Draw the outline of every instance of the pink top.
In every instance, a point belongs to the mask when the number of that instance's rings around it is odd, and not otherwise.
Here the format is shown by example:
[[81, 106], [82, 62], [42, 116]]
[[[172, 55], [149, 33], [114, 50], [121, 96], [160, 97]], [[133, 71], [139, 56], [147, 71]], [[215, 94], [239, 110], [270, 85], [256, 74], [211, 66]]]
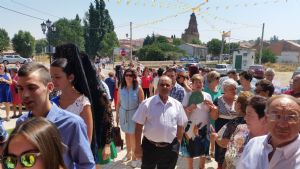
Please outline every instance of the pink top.
[[141, 79], [142, 83], [142, 88], [149, 88], [150, 86], [151, 81], [152, 83], [152, 78], [149, 74], [147, 77], [143, 76], [142, 77]]

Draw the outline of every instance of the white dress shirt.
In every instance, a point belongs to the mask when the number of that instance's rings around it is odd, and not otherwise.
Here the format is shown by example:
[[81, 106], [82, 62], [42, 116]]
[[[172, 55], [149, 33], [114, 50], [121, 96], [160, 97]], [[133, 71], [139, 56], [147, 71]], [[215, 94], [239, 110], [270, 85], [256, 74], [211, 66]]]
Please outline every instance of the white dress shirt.
[[180, 102], [173, 98], [169, 96], [167, 101], [164, 105], [159, 96], [160, 95], [155, 95], [143, 101], [139, 106], [133, 117], [133, 121], [139, 124], [144, 125], [144, 129], [143, 133], [145, 137], [150, 140], [156, 142], [161, 142], [172, 143], [177, 134], [177, 126], [183, 126], [187, 122], [187, 118], [183, 107]]
[[269, 143], [270, 139], [270, 135], [264, 135], [266, 136], [261, 136], [251, 139], [244, 149], [242, 156], [237, 166], [237, 169], [299, 169], [300, 167], [300, 139], [299, 135], [298, 138], [294, 141], [287, 145], [283, 147], [277, 148], [276, 149], [270, 161], [268, 160], [268, 156], [273, 150], [272, 146]]

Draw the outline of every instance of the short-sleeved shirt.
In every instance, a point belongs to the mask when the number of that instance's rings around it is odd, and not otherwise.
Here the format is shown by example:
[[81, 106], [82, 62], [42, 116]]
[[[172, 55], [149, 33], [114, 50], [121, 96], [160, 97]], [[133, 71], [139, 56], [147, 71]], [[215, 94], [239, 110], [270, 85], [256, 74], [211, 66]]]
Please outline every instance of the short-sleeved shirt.
[[147, 77], [143, 76], [142, 76], [141, 80], [142, 88], [149, 88], [150, 86], [151, 81], [152, 83], [152, 78], [149, 74]]
[[253, 138], [249, 141], [244, 150], [242, 156], [238, 162], [237, 169], [300, 169], [300, 139], [299, 135], [295, 140], [288, 144], [282, 147], [277, 147], [274, 152], [270, 161], [267, 156], [274, 150], [271, 144], [270, 145], [271, 139], [271, 135], [266, 135]]
[[[58, 129], [62, 138], [62, 142], [68, 147], [64, 154], [63, 158], [66, 165], [68, 169], [95, 169], [95, 164], [93, 155], [90, 146], [87, 135], [87, 131], [86, 126], [83, 120], [78, 116], [71, 113], [60, 108], [54, 103], [52, 103], [51, 109], [45, 118], [54, 124]], [[24, 114], [18, 119], [16, 124], [19, 125], [33, 116], [31, 112]]]
[[143, 101], [139, 106], [133, 117], [133, 121], [139, 124], [144, 125], [144, 129], [143, 133], [145, 137], [155, 142], [164, 142], [171, 143], [177, 135], [177, 126], [183, 126], [187, 122], [187, 118], [184, 110], [182, 104], [172, 97], [168, 97], [166, 104], [162, 102], [159, 95], [155, 95]]
[[174, 98], [180, 102], [182, 102], [185, 94], [185, 92], [184, 88], [177, 83], [175, 83], [175, 84], [171, 91], [169, 95], [170, 96]]
[[[210, 109], [209, 108], [206, 104], [202, 102], [202, 103], [196, 105], [197, 107], [190, 115], [188, 118], [190, 120], [194, 123], [196, 124], [200, 124], [201, 122], [201, 126], [199, 126], [199, 130], [200, 129], [209, 123], [209, 113]], [[193, 92], [188, 92], [190, 93], [186, 93], [186, 95], [184, 97], [182, 104], [185, 107], [189, 106], [188, 105], [189, 99], [192, 93]], [[203, 96], [204, 100], [208, 100], [212, 102], [211, 96], [207, 93], [202, 91]]]

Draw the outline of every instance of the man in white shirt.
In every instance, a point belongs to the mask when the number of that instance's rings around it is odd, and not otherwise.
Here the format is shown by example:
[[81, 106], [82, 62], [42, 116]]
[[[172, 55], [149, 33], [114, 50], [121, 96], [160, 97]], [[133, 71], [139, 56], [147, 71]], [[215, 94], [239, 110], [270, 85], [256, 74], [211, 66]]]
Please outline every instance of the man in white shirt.
[[[142, 169], [153, 169], [157, 166], [157, 169], [174, 169], [176, 165], [178, 157], [179, 149], [181, 141], [183, 134], [183, 125], [187, 122], [187, 118], [184, 109], [180, 102], [173, 98], [168, 95], [172, 89], [172, 80], [166, 76], [162, 76], [159, 80], [157, 89], [159, 93], [143, 101], [140, 105], [133, 118], [136, 123], [136, 129], [135, 133], [136, 137], [136, 154], [137, 158], [142, 157]], [[141, 139], [142, 129], [144, 137], [141, 144]]]
[[300, 139], [299, 135], [300, 127], [300, 100], [299, 100], [292, 96], [286, 95], [279, 95], [269, 99], [266, 106], [266, 110], [267, 126], [269, 131], [268, 135], [252, 138], [246, 146], [244, 150], [241, 158], [237, 167], [239, 169], [296, 169], [300, 168]]

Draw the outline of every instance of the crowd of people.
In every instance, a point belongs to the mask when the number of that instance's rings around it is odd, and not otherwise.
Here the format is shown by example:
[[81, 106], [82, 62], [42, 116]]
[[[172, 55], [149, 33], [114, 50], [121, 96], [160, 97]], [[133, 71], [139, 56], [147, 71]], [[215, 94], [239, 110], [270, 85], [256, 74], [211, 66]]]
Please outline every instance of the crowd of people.
[[[87, 169], [101, 168], [101, 165], [110, 163], [118, 154], [112, 132], [113, 125], [120, 126], [121, 131], [125, 133], [126, 155], [122, 160], [127, 165], [144, 169], [175, 169], [179, 154], [186, 159], [186, 169], [193, 169], [193, 159], [199, 156], [199, 168], [204, 169], [206, 161], [213, 157], [218, 164], [218, 169], [265, 169], [269, 168], [278, 169], [286, 168], [293, 169], [300, 168], [300, 139], [299, 135], [300, 127], [300, 75], [293, 76], [293, 83], [289, 91], [282, 92], [274, 82], [275, 70], [267, 68], [264, 79], [256, 79], [250, 71], [243, 71], [239, 73], [233, 70], [223, 77], [213, 69], [190, 66], [187, 71], [179, 65], [172, 65], [168, 67], [150, 68], [132, 64], [127, 67], [123, 65], [117, 65], [113, 71], [109, 72], [107, 78], [100, 72], [103, 68], [92, 62], [86, 54], [80, 52], [74, 44], [66, 44], [57, 47], [49, 69], [40, 63], [28, 63], [7, 71], [5, 65], [0, 64], [0, 102], [5, 104], [6, 116], [5, 120], [9, 120], [10, 103], [14, 105], [14, 117], [18, 117], [15, 128], [9, 136], [0, 122], [0, 140], [1, 162], [4, 169], [22, 168]], [[29, 112], [22, 114], [22, 103]], [[116, 112], [114, 119], [112, 112], [113, 107]]]

